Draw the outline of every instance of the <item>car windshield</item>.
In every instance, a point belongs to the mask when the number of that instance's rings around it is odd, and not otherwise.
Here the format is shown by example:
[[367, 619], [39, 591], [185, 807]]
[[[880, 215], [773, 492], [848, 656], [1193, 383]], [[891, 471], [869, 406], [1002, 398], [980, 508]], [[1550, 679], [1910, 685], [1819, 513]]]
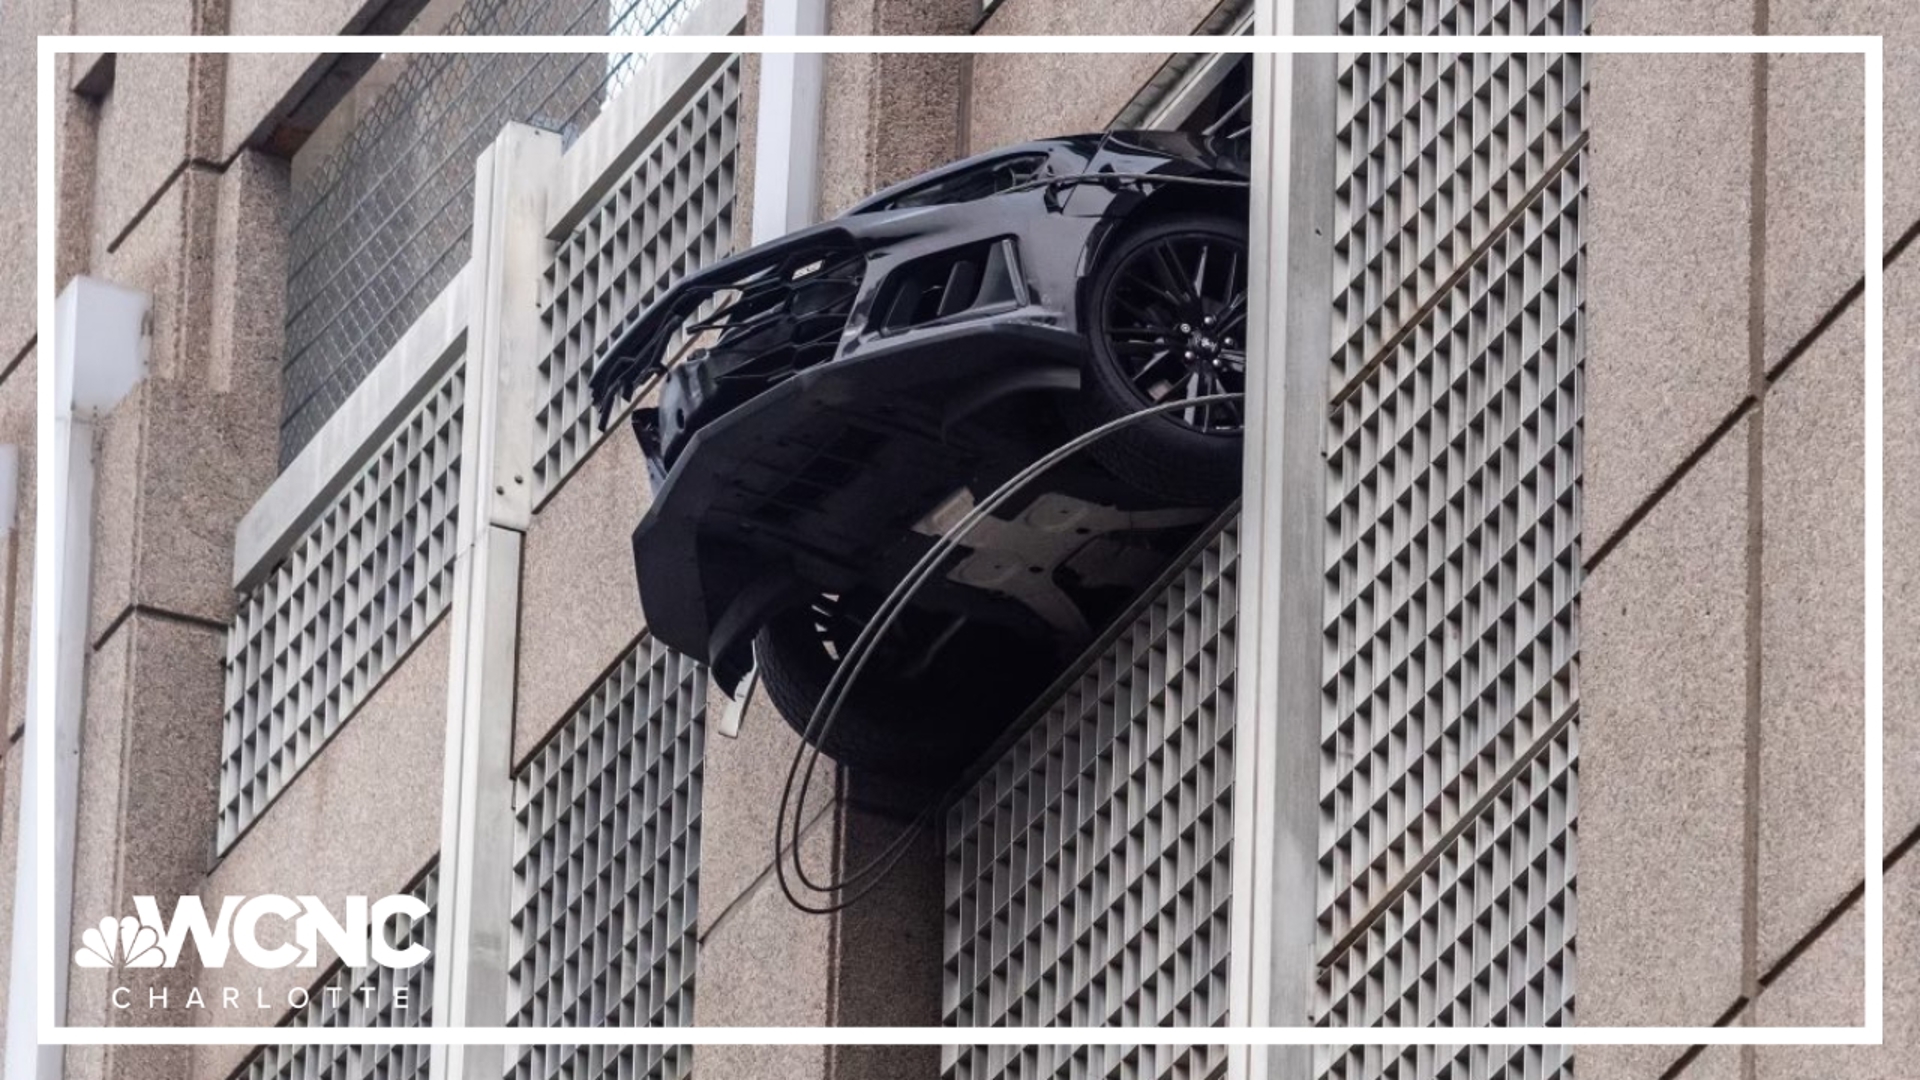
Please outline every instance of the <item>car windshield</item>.
[[1049, 157], [1045, 152], [1033, 152], [990, 160], [937, 179], [867, 209], [871, 211], [902, 209], [969, 202], [1005, 192], [1039, 177]]

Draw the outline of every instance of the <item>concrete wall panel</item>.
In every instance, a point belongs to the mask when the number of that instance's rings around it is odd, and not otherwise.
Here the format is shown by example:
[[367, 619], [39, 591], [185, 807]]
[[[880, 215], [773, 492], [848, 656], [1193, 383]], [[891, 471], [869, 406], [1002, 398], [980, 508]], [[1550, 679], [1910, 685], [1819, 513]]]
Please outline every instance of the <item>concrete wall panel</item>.
[[[964, 143], [960, 129], [968, 61], [960, 55], [889, 54], [827, 56], [824, 112], [829, 119], [822, 131], [820, 194], [820, 216], [831, 217], [876, 190], [962, 156]], [[939, 0], [927, 3], [874, 3], [869, 0], [840, 0], [829, 5], [830, 34], [964, 34], [978, 17], [979, 0]]]
[[0, 367], [13, 360], [28, 345], [35, 332], [34, 259], [20, 256], [37, 250], [36, 200], [31, 197], [36, 188], [37, 164], [35, 67], [36, 63], [35, 34], [48, 26], [36, 4], [12, 2], [0, 6], [0, 143], [9, 149], [0, 159], [0, 190], [10, 194], [0, 203], [0, 249], [17, 255], [0, 261]]
[[[165, 908], [172, 898], [197, 892], [211, 846], [219, 741], [217, 724], [222, 641], [216, 631], [137, 613], [127, 619], [91, 658], [82, 734], [72, 917], [75, 928], [133, 913], [132, 896], [153, 894]], [[200, 972], [197, 960], [186, 956], [173, 968], [119, 971], [72, 967], [66, 1021], [80, 1025], [176, 1025], [194, 1022], [185, 1009], [119, 1011], [109, 1003], [113, 986], [126, 985], [137, 1002], [150, 992], [166, 992], [170, 1004], [179, 1006]], [[187, 1048], [118, 1048], [70, 1055], [69, 1077], [179, 1075], [188, 1058]]]
[[[1920, 96], [1920, 6], [1903, 0], [1768, 0], [1768, 32], [1773, 34], [1872, 35], [1883, 36], [1885, 85], [1884, 138], [1886, 244], [1890, 246], [1920, 221], [1920, 186], [1912, 181], [1920, 165], [1920, 113], [1901, 105]], [[1823, 135], [1844, 140], [1851, 127]], [[1611, 0], [1600, 9], [1614, 6]]]
[[[705, 750], [700, 901], [700, 926], [703, 937], [733, 905], [771, 873], [775, 817], [787, 771], [800, 740], [761, 692], [743, 718], [740, 738], [727, 738], [714, 730], [728, 703], [716, 688], [710, 692], [708, 711], [710, 729]], [[829, 813], [838, 788], [831, 760], [823, 759], [808, 799], [809, 822], [816, 822]]]
[[1862, 276], [1864, 252], [1864, 61], [1860, 56], [1799, 54], [1771, 57], [1769, 63], [1765, 251], [1765, 358], [1769, 367], [1777, 363], [1820, 322]]
[[1745, 425], [1743, 421], [1587, 579], [1584, 595], [1580, 845], [1580, 1020], [1592, 1025], [1710, 1024], [1741, 992], [1747, 635], [1747, 509]]
[[1762, 664], [1759, 789], [1758, 960], [1764, 971], [1835, 907], [1863, 877], [1864, 598], [1863, 341], [1857, 304], [1769, 392], [1764, 413], [1762, 548]]
[[130, 228], [148, 204], [165, 190], [188, 156], [192, 108], [191, 81], [192, 57], [182, 54], [126, 54], [116, 59], [114, 85], [101, 104], [99, 157], [94, 177], [94, 220], [97, 254]]
[[1750, 176], [1751, 62], [1745, 56], [1594, 56], [1589, 312], [1590, 344], [1587, 391], [1584, 538], [1588, 552], [1599, 548], [1739, 403], [1749, 385], [1748, 314]]
[[[1139, 54], [984, 54], [974, 56], [970, 106], [969, 146], [972, 153], [1040, 137], [1104, 129], [1167, 59], [1167, 55]], [[1099, 4], [1065, 4], [1052, 0], [1002, 0], [979, 29], [979, 33], [1025, 35], [1190, 34], [1217, 5], [1217, 0], [1122, 0]]]
[[595, 683], [601, 674], [628, 650], [645, 627], [634, 572], [630, 537], [650, 501], [644, 463], [636, 439], [620, 424], [576, 470], [532, 522], [525, 539], [513, 760], [521, 761]]
[[284, 195], [284, 175], [277, 163], [246, 154], [223, 175], [189, 170], [171, 185], [123, 246], [100, 263], [96, 271], [113, 282], [146, 291], [153, 300], [153, 363], [149, 375], [100, 427], [92, 633], [97, 637], [129, 608], [137, 604], [220, 623], [230, 617], [234, 602], [230, 586], [234, 527], [275, 475], [279, 381], [278, 363], [281, 238], [276, 226]]
[[1920, 254], [1910, 252], [1886, 272], [1883, 406], [1885, 425], [1884, 463], [1883, 640], [1884, 682], [1885, 846], [1890, 849], [1920, 828], [1920, 785], [1901, 763], [1920, 762], [1920, 662], [1920, 564], [1920, 496], [1920, 364], [1914, 361], [1920, 354]]
[[1659, 0], [1607, 0], [1594, 6], [1593, 33], [1598, 34], [1652, 34], [1727, 35], [1752, 33], [1755, 26], [1756, 0], [1705, 0], [1678, 6]]
[[139, 35], [184, 34], [194, 32], [194, 8], [201, 0], [71, 0], [74, 16], [74, 32], [78, 34], [135, 34]]
[[[832, 921], [791, 908], [770, 873], [751, 883], [729, 903], [711, 903], [702, 882], [700, 973], [695, 1006], [695, 1021], [703, 1026], [776, 1026], [821, 1025], [829, 1022], [829, 980]], [[827, 873], [832, 869], [835, 831], [831, 815], [813, 823], [803, 839], [803, 855], [812, 873]], [[705, 1075], [773, 1077], [781, 1074], [710, 1071], [718, 1065], [708, 1054], [718, 1048], [701, 1048], [696, 1058], [696, 1069]], [[754, 846], [771, 861], [771, 832], [767, 831]], [[817, 1064], [808, 1072], [794, 1076], [820, 1075]], [[814, 1047], [813, 1052], [824, 1063], [824, 1051]]]
[[[1799, 1080], [1816, 1076], [1824, 1080], [1898, 1080], [1912, 1076], [1920, 1054], [1920, 859], [1910, 856], [1888, 870], [1885, 880], [1884, 994], [1884, 1044], [1876, 1047], [1763, 1047], [1755, 1049], [1755, 1080]], [[1864, 1022], [1861, 989], [1865, 961], [1863, 913], [1857, 903], [1763, 993], [1751, 1011], [1756, 1024], [1767, 1026], [1800, 1025], [1857, 1026]]]
[[[315, 66], [323, 60], [319, 54], [278, 55], [235, 54], [228, 63], [224, 81], [225, 107], [220, 139], [223, 159], [237, 153], [262, 122], [287, 103], [313, 75]], [[384, 6], [384, 0], [310, 0], [292, 7], [276, 0], [228, 0], [228, 33], [236, 35], [295, 34], [329, 35], [347, 32], [365, 20], [369, 10]]]

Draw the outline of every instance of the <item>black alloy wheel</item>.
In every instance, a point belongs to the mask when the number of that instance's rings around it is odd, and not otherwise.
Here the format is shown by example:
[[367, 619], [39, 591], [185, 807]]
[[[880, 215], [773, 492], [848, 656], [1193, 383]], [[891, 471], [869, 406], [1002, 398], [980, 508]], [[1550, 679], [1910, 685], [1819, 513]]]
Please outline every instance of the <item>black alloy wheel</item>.
[[[1249, 268], [1245, 220], [1222, 215], [1188, 212], [1156, 217], [1118, 237], [1096, 267], [1086, 309], [1092, 358], [1073, 412], [1083, 430], [1153, 405], [1245, 392]], [[1238, 495], [1244, 405], [1237, 401], [1205, 401], [1151, 417], [1102, 439], [1089, 449], [1106, 467], [1143, 490], [1180, 503], [1218, 502]]]

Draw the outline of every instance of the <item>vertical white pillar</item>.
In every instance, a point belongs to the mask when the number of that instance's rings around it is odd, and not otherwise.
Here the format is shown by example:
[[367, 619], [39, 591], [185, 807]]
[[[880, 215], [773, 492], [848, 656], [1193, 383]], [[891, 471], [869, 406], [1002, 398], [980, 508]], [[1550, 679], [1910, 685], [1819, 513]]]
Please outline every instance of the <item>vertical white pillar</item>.
[[[825, 57], [819, 54], [766, 54], [762, 54], [756, 131], [751, 243], [760, 244], [812, 223], [819, 211], [819, 150], [822, 121]], [[762, 31], [766, 35], [817, 35], [827, 33], [827, 0], [765, 0]]]
[[[467, 339], [448, 696], [442, 839], [436, 919], [434, 1025], [500, 1027], [506, 1023], [513, 829], [511, 766], [521, 547], [531, 516], [531, 475], [538, 326], [538, 286], [547, 249], [543, 226], [547, 185], [560, 161], [559, 136], [513, 123], [476, 162], [472, 255], [467, 274], [471, 317]], [[437, 1047], [432, 1060], [433, 1080], [498, 1079], [505, 1069], [500, 1047]]]
[[[57, 297], [53, 339], [54, 413], [51, 437], [53, 490], [40, 493], [39, 510], [51, 527], [39, 530], [36, 562], [50, 560], [49, 573], [36, 573], [37, 584], [51, 580], [51, 598], [35, 589], [27, 678], [27, 722], [24, 738], [7, 1025], [6, 1080], [56, 1080], [62, 1073], [62, 1047], [38, 1045], [38, 1024], [64, 1022], [69, 970], [73, 864], [80, 742], [87, 657], [94, 474], [93, 421], [116, 406], [146, 373], [150, 341], [148, 327], [149, 298], [143, 293], [79, 276]], [[53, 762], [51, 799], [44, 792], [41, 762], [50, 742]], [[38, 674], [47, 649], [54, 650], [54, 686], [45, 686]], [[51, 823], [39, 811], [43, 800], [54, 808]]]
[[[1307, 1026], [1315, 982], [1323, 510], [1325, 470], [1322, 454], [1328, 396], [1333, 148], [1333, 57], [1324, 55], [1255, 55], [1254, 150], [1251, 209], [1251, 305], [1245, 482], [1242, 515], [1241, 613], [1238, 669], [1243, 673], [1235, 730], [1231, 1024], [1260, 1026]], [[1321, 0], [1262, 0], [1255, 17], [1260, 34], [1330, 34], [1332, 4]], [[1310, 1076], [1310, 1047], [1237, 1048], [1229, 1069], [1234, 1080]]]

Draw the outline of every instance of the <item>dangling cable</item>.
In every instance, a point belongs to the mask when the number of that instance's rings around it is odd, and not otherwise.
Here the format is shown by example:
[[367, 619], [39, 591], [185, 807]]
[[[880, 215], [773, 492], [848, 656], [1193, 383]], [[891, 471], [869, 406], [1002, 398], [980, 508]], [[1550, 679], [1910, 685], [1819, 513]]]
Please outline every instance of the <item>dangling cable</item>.
[[[869, 894], [902, 859], [911, 843], [955, 790], [952, 786], [925, 807], [880, 853], [836, 882], [816, 883], [807, 875], [798, 843], [805, 824], [805, 804], [823, 743], [831, 731], [843, 701], [864, 668], [875, 642], [885, 633], [945, 556], [955, 550], [977, 525], [1002, 504], [1019, 494], [1032, 480], [1101, 439], [1152, 416], [1198, 405], [1241, 400], [1245, 394], [1237, 392], [1194, 397], [1152, 405], [1088, 430], [1040, 458], [1009, 479], [947, 531], [930, 547], [881, 603], [837, 665], [802, 734], [802, 744], [790, 764], [777, 813], [775, 834], [776, 876], [785, 897], [800, 911], [826, 915], [845, 909]], [[804, 890], [827, 896], [848, 893], [819, 905], [801, 900], [788, 876], [786, 831], [789, 805], [793, 805], [793, 870]], [[793, 786], [797, 777], [800, 781], [797, 800]]]

